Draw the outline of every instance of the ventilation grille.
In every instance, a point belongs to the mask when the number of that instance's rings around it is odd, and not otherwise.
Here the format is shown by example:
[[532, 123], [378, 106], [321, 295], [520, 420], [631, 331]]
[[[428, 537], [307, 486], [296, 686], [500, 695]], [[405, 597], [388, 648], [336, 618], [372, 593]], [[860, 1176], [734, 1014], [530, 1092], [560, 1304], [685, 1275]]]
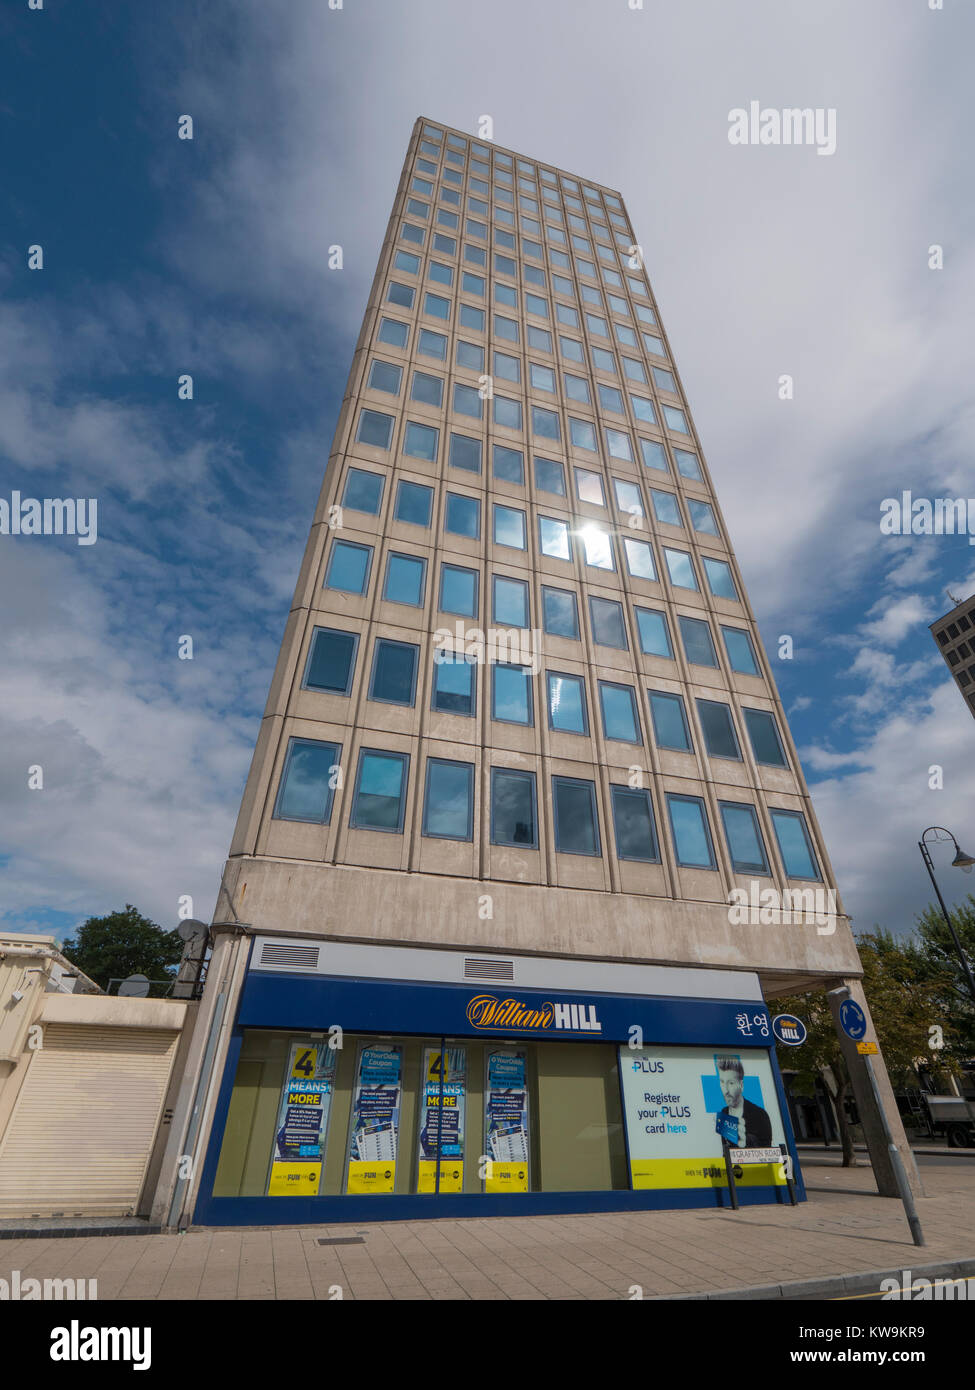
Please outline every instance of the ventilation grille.
[[464, 979], [478, 979], [514, 981], [513, 961], [507, 960], [465, 958], [464, 969]]
[[319, 947], [315, 945], [299, 945], [270, 942], [263, 942], [262, 946], [260, 966], [290, 967], [308, 970], [317, 970], [319, 958]]

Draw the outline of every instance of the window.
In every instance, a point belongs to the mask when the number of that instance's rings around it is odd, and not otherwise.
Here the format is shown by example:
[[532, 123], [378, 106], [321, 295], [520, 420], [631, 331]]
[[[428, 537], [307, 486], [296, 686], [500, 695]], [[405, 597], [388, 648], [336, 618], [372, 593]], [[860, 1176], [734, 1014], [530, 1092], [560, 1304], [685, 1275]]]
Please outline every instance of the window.
[[525, 296], [525, 303], [526, 313], [545, 318], [549, 318], [549, 308], [547, 300], [542, 297], [526, 291]]
[[448, 493], [446, 502], [445, 531], [475, 539], [480, 536], [480, 503], [478, 499], [464, 495]]
[[533, 405], [531, 409], [532, 425], [532, 431], [534, 435], [552, 440], [559, 441], [560, 437], [560, 431], [558, 415], [552, 411]]
[[629, 516], [645, 516], [642, 494], [637, 484], [616, 478], [613, 478], [613, 487], [617, 505], [621, 513], [625, 513]]
[[600, 406], [605, 410], [615, 413], [625, 414], [622, 392], [599, 382], [598, 389]]
[[608, 452], [611, 457], [632, 462], [633, 458], [632, 447], [629, 435], [621, 431], [605, 427], [604, 432]]
[[424, 588], [426, 560], [402, 554], [391, 553], [388, 557], [383, 597], [386, 601], [411, 606], [422, 607], [424, 598]]
[[478, 419], [482, 418], [483, 403], [477, 389], [455, 381], [453, 391], [453, 413], [463, 415]]
[[372, 360], [367, 386], [370, 389], [382, 391], [398, 396], [400, 390], [402, 377], [402, 367], [378, 360]]
[[697, 591], [698, 586], [690, 555], [684, 552], [674, 550], [664, 547], [664, 554], [670, 579], [672, 585]]
[[496, 337], [518, 343], [520, 338], [518, 321], [496, 314], [494, 318], [494, 333]]
[[575, 308], [561, 303], [557, 303], [556, 308], [556, 315], [557, 321], [570, 327], [575, 328], [579, 328], [579, 315]]
[[419, 650], [417, 646], [378, 637], [374, 645], [373, 663], [368, 698], [375, 701], [410, 706], [414, 704], [417, 666]]
[[522, 427], [522, 407], [520, 401], [495, 394], [493, 400], [493, 416], [495, 424], [501, 426], [520, 431]]
[[413, 225], [405, 222], [402, 226], [400, 235], [402, 239], [412, 243], [422, 245], [425, 239], [425, 229]]
[[340, 762], [341, 745], [299, 738], [290, 738], [273, 818], [329, 824], [333, 799], [333, 779]]
[[571, 591], [564, 591], [542, 586], [543, 619], [544, 631], [551, 635], [555, 635], [575, 640], [579, 640], [579, 627], [576, 595]]
[[631, 575], [651, 581], [657, 581], [657, 576], [653, 554], [652, 546], [650, 542], [624, 536], [623, 544], [628, 570]]
[[424, 297], [423, 314], [445, 320], [450, 318], [450, 300], [427, 291]]
[[[533, 389], [554, 393], [556, 389], [555, 371], [539, 364], [530, 363], [530, 381]], [[557, 428], [553, 438], [559, 438]]]
[[562, 496], [566, 496], [565, 480], [563, 467], [560, 463], [536, 457], [534, 461], [535, 485], [538, 490], [549, 492]]
[[[583, 378], [565, 373], [564, 378], [565, 391], [568, 399], [573, 400], [587, 404], [591, 403], [590, 391], [587, 381]], [[573, 430], [573, 442], [575, 442], [575, 435]], [[575, 424], [580, 422], [571, 422]]]
[[399, 348], [405, 348], [408, 341], [409, 325], [387, 318], [382, 318], [377, 336], [377, 341]]
[[605, 506], [605, 497], [602, 478], [598, 473], [577, 467], [574, 471], [577, 497], [580, 501], [603, 507]]
[[750, 635], [747, 630], [721, 626], [721, 630], [731, 669], [735, 672], [757, 676], [760, 674], [754, 649]]
[[449, 466], [479, 474], [481, 470], [482, 445], [480, 439], [464, 435], [452, 433], [449, 440]]
[[492, 466], [495, 479], [520, 486], [524, 485], [524, 460], [522, 452], [503, 445], [494, 445]]
[[755, 808], [750, 804], [718, 802], [726, 840], [734, 871], [741, 873], [756, 873], [766, 875], [770, 872]]
[[405, 803], [405, 794], [409, 768], [409, 755], [361, 749], [349, 824], [351, 828], [359, 828], [398, 833], [402, 833]]
[[533, 773], [495, 768], [491, 768], [491, 844], [537, 848], [537, 835], [535, 805], [535, 778]]
[[615, 569], [611, 539], [609, 535], [591, 523], [587, 523], [579, 532], [583, 545], [586, 564], [592, 567], [609, 570]]
[[526, 527], [526, 519], [523, 511], [495, 503], [493, 509], [493, 531], [495, 544], [523, 550], [527, 548]]
[[[434, 233], [433, 240], [433, 244], [434, 250], [450, 255], [456, 255], [457, 244], [455, 239], [440, 233]], [[458, 178], [459, 176], [451, 174], [451, 177]]]
[[473, 659], [461, 654], [450, 653], [438, 648], [435, 657], [431, 707], [434, 711], [469, 716], [474, 716], [476, 704], [475, 663]]
[[361, 594], [366, 591], [372, 554], [372, 547], [336, 540], [333, 544], [324, 587], [354, 594]]
[[395, 513], [395, 520], [427, 528], [430, 524], [433, 493], [432, 488], [401, 479], [398, 490]]
[[552, 337], [548, 331], [533, 325], [528, 325], [526, 335], [527, 343], [529, 347], [552, 354]]
[[617, 339], [621, 344], [638, 349], [639, 345], [635, 332], [627, 326], [614, 322], [614, 328]]
[[625, 376], [630, 380], [634, 380], [643, 384], [647, 384], [647, 378], [645, 370], [641, 362], [626, 356], [622, 357]]
[[304, 675], [303, 688], [346, 696], [350, 693], [358, 643], [358, 634], [324, 628], [314, 628]]
[[674, 449], [675, 457], [679, 473], [686, 478], [697, 481], [703, 481], [698, 459], [696, 455], [686, 450]]
[[409, 309], [413, 307], [415, 292], [414, 288], [398, 282], [390, 282], [385, 302]]
[[385, 481], [383, 476], [355, 468], [349, 468], [342, 499], [342, 507], [373, 515], [378, 515]]
[[669, 693], [648, 691], [655, 738], [658, 747], [688, 752], [693, 751], [683, 700], [681, 696]]
[[484, 360], [484, 350], [477, 345], [463, 340], [458, 340], [456, 348], [456, 362], [458, 366], [470, 369], [479, 372], [483, 372]]
[[686, 420], [683, 412], [675, 407], [667, 405], [663, 405], [663, 414], [668, 428], [674, 431], [686, 434], [689, 433]]
[[769, 809], [787, 878], [820, 880], [821, 876], [817, 868], [812, 845], [804, 817], [800, 812], [775, 809]]
[[[518, 301], [517, 291], [513, 288], [503, 284], [495, 283], [494, 296], [495, 303], [516, 309]], [[512, 337], [511, 332], [507, 328], [498, 335], [505, 337]], [[509, 326], [515, 322], [504, 318], [503, 325]], [[517, 342], [517, 330], [513, 336]], [[498, 330], [496, 320], [496, 332]]]
[[741, 754], [729, 705], [714, 701], [699, 699], [696, 702], [708, 756], [741, 760]]
[[758, 763], [783, 767], [788, 766], [779, 736], [774, 716], [769, 712], [745, 708], [742, 712], [755, 758]]
[[460, 323], [462, 327], [472, 328], [478, 331], [484, 332], [486, 319], [485, 311], [466, 304], [460, 304]]
[[687, 660], [692, 664], [715, 668], [719, 665], [709, 625], [706, 621], [679, 615], [678, 621]]
[[705, 556], [702, 556], [703, 565], [710, 589], [714, 596], [738, 601], [738, 595], [730, 565], [725, 561]]
[[562, 520], [539, 516], [538, 521], [540, 549], [543, 555], [568, 561], [572, 558], [570, 537], [568, 524]]
[[551, 729], [559, 731], [585, 735], [589, 733], [584, 679], [578, 676], [547, 672], [547, 683], [548, 722]]
[[392, 438], [393, 417], [370, 410], [363, 409], [360, 413], [358, 429], [356, 439], [358, 443], [384, 450], [389, 450]]
[[666, 617], [663, 612], [637, 607], [635, 610], [641, 650], [643, 653], [673, 660], [673, 651]]
[[418, 353], [442, 361], [446, 361], [447, 353], [447, 340], [446, 336], [424, 328], [419, 331]]
[[710, 504], [686, 497], [686, 500], [694, 530], [700, 533], [716, 536], [720, 535], [715, 514]]
[[439, 606], [440, 611], [476, 618], [478, 609], [478, 571], [452, 565], [442, 564]]
[[428, 266], [427, 276], [431, 281], [449, 286], [453, 284], [453, 269], [448, 265], [431, 261]]
[[555, 847], [558, 852], [595, 856], [600, 854], [600, 850], [594, 786], [592, 782], [566, 777], [552, 777]]
[[494, 376], [520, 383], [520, 362], [518, 358], [495, 350], [493, 357]]
[[406, 428], [403, 446], [403, 456], [420, 458], [426, 461], [436, 461], [439, 437], [439, 429], [412, 421], [408, 421]]
[[678, 866], [711, 869], [716, 867], [710, 833], [702, 799], [695, 797], [668, 793], [667, 803]]
[[657, 863], [660, 859], [650, 792], [612, 785], [611, 794], [617, 853], [618, 859]]
[[533, 706], [530, 668], [520, 666], [494, 663], [491, 668], [492, 676], [492, 719], [499, 722], [514, 723], [529, 726], [533, 724]]
[[403, 251], [397, 251], [394, 260], [394, 266], [396, 270], [409, 274], [417, 274], [420, 266], [420, 258], [414, 254]]
[[581, 343], [561, 335], [560, 334], [559, 339], [561, 355], [567, 360], [579, 363], [585, 362]]
[[530, 626], [529, 619], [528, 586], [526, 582], [495, 575], [493, 579], [493, 621], [515, 627], [526, 628]]
[[651, 497], [655, 516], [658, 523], [679, 527], [683, 525], [680, 514], [676, 496], [670, 493], [651, 489]]
[[663, 343], [661, 339], [654, 335], [646, 333], [641, 334], [647, 352], [653, 355], [666, 356]]
[[422, 194], [423, 196], [430, 197], [433, 191], [433, 187], [432, 183], [425, 179], [418, 177], [414, 177], [411, 183], [411, 187], [412, 191]]
[[464, 243], [464, 260], [469, 263], [473, 263], [482, 267], [486, 267], [486, 252], [483, 248]]
[[471, 841], [473, 837], [473, 799], [474, 769], [472, 764], [432, 758], [427, 758], [422, 832], [424, 836], [465, 841]]
[[574, 447], [592, 452], [596, 452], [596, 438], [594, 426], [590, 423], [576, 418], [570, 417], [569, 421], [571, 442]]
[[655, 383], [659, 389], [665, 391], [676, 394], [677, 389], [675, 380], [672, 374], [667, 370], [661, 367], [653, 366], [653, 374]]
[[666, 455], [663, 445], [640, 437], [639, 441], [643, 462], [646, 468], [668, 472]]
[[615, 375], [617, 374], [616, 364], [614, 354], [610, 351], [595, 347], [591, 349], [591, 353], [595, 370], [604, 372]]
[[622, 605], [618, 602], [590, 595], [589, 604], [594, 643], [624, 650], [628, 649]]
[[420, 403], [440, 408], [443, 402], [443, 379], [421, 372], [414, 372], [411, 390], [411, 399]]
[[599, 693], [604, 733], [607, 739], [636, 744], [642, 744], [642, 739], [640, 735], [633, 689], [628, 686], [600, 681], [599, 686]]

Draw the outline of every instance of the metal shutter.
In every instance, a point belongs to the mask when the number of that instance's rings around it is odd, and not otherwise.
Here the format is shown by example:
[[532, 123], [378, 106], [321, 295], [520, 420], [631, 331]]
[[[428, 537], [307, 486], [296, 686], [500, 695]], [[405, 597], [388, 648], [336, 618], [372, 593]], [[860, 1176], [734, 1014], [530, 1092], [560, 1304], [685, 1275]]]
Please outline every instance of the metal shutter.
[[173, 1062], [178, 1034], [170, 1030], [50, 1024], [44, 1027], [43, 1046], [33, 1056], [0, 1151], [0, 1215], [126, 1215], [134, 1212], [143, 1182]]

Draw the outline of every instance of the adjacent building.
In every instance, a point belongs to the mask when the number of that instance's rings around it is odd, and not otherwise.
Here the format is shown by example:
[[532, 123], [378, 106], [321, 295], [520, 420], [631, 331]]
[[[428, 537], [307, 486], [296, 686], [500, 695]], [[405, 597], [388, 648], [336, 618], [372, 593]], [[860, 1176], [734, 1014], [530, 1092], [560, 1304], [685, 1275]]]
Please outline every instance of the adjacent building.
[[628, 213], [620, 192], [421, 118], [413, 132], [376, 272], [211, 928], [212, 959], [155, 1215], [168, 1224], [317, 1221], [389, 1216], [688, 1205], [727, 1200], [722, 1144], [774, 1153], [738, 1167], [745, 1200], [784, 1200], [783, 1152], [796, 1159], [766, 1001], [781, 993], [847, 981], [859, 999], [860, 966], [794, 746]]
[[955, 681], [966, 701], [971, 712], [975, 716], [975, 594], [962, 602], [930, 626], [930, 630]]

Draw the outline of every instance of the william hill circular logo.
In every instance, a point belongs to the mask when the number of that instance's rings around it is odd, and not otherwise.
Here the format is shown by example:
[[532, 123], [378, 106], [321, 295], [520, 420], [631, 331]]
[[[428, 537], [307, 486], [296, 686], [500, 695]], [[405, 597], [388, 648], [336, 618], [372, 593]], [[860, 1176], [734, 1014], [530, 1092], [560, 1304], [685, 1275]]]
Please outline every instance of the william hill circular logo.
[[533, 1010], [521, 1001], [509, 998], [502, 1000], [490, 995], [479, 995], [470, 1000], [466, 1013], [468, 1021], [473, 1027], [481, 1029], [496, 1028], [545, 1029], [552, 1026], [554, 1018], [553, 1007], [547, 1003]]

